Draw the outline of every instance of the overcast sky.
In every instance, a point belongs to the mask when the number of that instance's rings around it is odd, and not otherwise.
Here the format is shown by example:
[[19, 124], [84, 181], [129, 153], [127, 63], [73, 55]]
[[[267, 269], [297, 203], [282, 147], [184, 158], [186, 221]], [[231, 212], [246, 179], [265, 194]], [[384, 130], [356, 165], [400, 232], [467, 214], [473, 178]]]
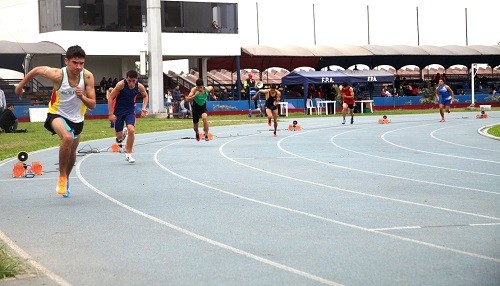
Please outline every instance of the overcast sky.
[[[438, 1], [428, 0], [352, 0], [346, 1], [324, 0], [304, 0], [298, 1], [264, 0], [253, 1], [239, 0], [240, 34], [242, 46], [259, 44], [264, 45], [339, 45], [343, 44], [362, 45], [418, 45], [420, 36], [420, 45], [466, 45], [468, 39], [468, 45], [497, 45], [500, 41], [500, 1], [496, 0], [442, 0]], [[368, 14], [370, 34], [368, 33]]]

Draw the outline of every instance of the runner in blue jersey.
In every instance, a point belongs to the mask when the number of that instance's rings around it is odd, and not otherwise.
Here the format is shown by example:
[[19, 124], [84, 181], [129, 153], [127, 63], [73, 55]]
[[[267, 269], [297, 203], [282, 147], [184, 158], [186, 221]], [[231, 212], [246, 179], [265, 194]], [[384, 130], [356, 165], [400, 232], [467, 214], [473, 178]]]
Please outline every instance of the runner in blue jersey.
[[436, 98], [439, 104], [439, 106], [441, 118], [440, 122], [445, 122], [444, 114], [444, 110], [446, 109], [446, 113], [450, 113], [450, 107], [451, 103], [454, 101], [454, 93], [453, 91], [449, 86], [444, 83], [443, 79], [438, 80], [438, 85], [435, 92]]
[[[136, 113], [135, 115], [136, 98], [139, 93], [142, 95], [143, 99], [141, 114], [143, 117], [147, 115], [148, 94], [144, 86], [138, 82], [138, 74], [136, 70], [131, 70], [126, 73], [126, 78], [118, 82], [109, 95], [108, 102], [109, 120], [114, 123], [114, 127], [116, 136], [116, 142], [120, 144], [128, 136], [125, 147], [126, 153], [125, 160], [130, 163], [134, 163], [135, 159], [131, 155], [135, 138], [135, 133]], [[124, 124], [126, 124], [126, 128], [124, 131]]]
[[203, 124], [203, 129], [205, 136], [204, 140], [209, 141], [209, 128], [207, 116], [206, 102], [207, 102], [210, 93], [213, 93], [213, 86], [209, 86], [205, 87], [204, 84], [203, 79], [197, 79], [196, 83], [196, 87], [192, 88], [189, 94], [185, 99], [187, 101], [193, 101], [192, 110], [193, 130], [194, 128], [196, 138], [199, 142], [200, 138], [198, 126], [200, 118], [201, 117]]

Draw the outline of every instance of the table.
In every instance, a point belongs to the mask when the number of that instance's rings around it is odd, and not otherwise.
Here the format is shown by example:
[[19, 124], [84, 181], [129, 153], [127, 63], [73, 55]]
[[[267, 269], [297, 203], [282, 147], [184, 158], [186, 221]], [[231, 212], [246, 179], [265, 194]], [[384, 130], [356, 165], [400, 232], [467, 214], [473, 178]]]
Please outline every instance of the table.
[[316, 100], [316, 107], [317, 115], [323, 114], [322, 113], [322, 108], [324, 105], [325, 109], [325, 114], [328, 115], [328, 107], [327, 109], [328, 104], [334, 103], [333, 104], [333, 114], [337, 113], [336, 112], [336, 101], [332, 100]]
[[285, 116], [288, 117], [288, 102], [280, 102], [278, 103], [280, 106], [280, 113], [283, 114], [284, 109], [285, 111]]
[[373, 110], [373, 101], [375, 100], [356, 100], [355, 103], [361, 103], [361, 113], [364, 113], [364, 103], [369, 103], [370, 107], [370, 109], [371, 113], [375, 112]]

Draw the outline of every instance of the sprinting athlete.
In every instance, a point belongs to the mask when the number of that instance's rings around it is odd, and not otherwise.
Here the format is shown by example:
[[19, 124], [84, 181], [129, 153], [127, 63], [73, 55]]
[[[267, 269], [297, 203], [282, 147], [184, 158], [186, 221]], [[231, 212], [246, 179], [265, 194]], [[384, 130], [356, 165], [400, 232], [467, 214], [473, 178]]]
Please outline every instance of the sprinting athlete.
[[341, 86], [339, 86], [339, 92], [341, 93], [343, 100], [343, 105], [342, 113], [343, 119], [342, 124], [345, 124], [345, 118], [347, 113], [347, 109], [349, 109], [351, 117], [351, 119], [350, 123], [353, 124], [354, 122], [354, 109], [355, 99], [353, 87], [349, 86], [347, 82], [343, 82]]
[[58, 135], [61, 140], [59, 151], [59, 175], [56, 192], [65, 197], [70, 196], [70, 187], [68, 179], [76, 159], [76, 150], [79, 144], [82, 130], [84, 125], [84, 117], [87, 108], [93, 109], [96, 105], [96, 98], [94, 86], [94, 77], [92, 73], [84, 68], [86, 53], [80, 46], [75, 45], [68, 48], [65, 59], [65, 67], [61, 68], [53, 68], [46, 66], [39, 66], [32, 69], [24, 78], [15, 89], [15, 93], [21, 97], [24, 85], [29, 81], [36, 76], [41, 76], [50, 80], [53, 82], [53, 88], [49, 105], [47, 117], [44, 127], [51, 132]]
[[278, 105], [281, 99], [281, 93], [280, 91], [276, 89], [276, 85], [272, 84], [270, 89], [263, 89], [258, 91], [258, 93], [262, 93], [265, 94], [265, 99], [266, 113], [268, 120], [268, 126], [271, 126], [271, 119], [275, 120], [274, 121], [274, 130], [273, 135], [277, 137], [277, 133], [278, 120], [277, 122], [278, 116]]
[[[118, 82], [109, 95], [108, 100], [108, 108], [109, 120], [114, 123], [115, 134], [117, 143], [121, 144], [128, 134], [125, 149], [126, 153], [125, 160], [130, 163], [134, 163], [135, 159], [131, 155], [133, 151], [133, 146], [135, 139], [135, 133], [136, 113], [135, 115], [136, 98], [139, 93], [142, 95], [143, 99], [141, 114], [141, 116], [147, 116], [148, 94], [144, 86], [138, 82], [138, 74], [136, 70], [131, 70], [126, 73], [126, 78]], [[124, 131], [124, 124], [126, 124], [126, 128]]]
[[439, 79], [435, 94], [436, 96], [436, 100], [438, 101], [441, 118], [440, 122], [445, 122], [444, 113], [445, 108], [447, 113], [450, 113], [450, 108], [451, 104], [454, 99], [454, 93], [452, 89], [447, 85], [444, 83], [443, 79]]
[[210, 93], [213, 93], [213, 86], [209, 86], [205, 87], [204, 84], [203, 79], [196, 79], [196, 87], [192, 88], [189, 94], [185, 99], [187, 101], [193, 101], [192, 108], [192, 112], [193, 128], [195, 132], [196, 140], [199, 141], [201, 140], [199, 133], [199, 124], [200, 116], [203, 122], [203, 129], [205, 136], [204, 140], [208, 141], [210, 140], [208, 135], [209, 133], [209, 126], [207, 116], [206, 102], [207, 102]]

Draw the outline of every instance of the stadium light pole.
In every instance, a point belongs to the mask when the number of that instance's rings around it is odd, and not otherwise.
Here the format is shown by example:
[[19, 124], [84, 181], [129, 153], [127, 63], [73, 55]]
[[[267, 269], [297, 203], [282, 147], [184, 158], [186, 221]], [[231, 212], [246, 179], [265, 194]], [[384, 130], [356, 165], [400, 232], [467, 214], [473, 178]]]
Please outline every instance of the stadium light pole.
[[420, 46], [420, 42], [419, 27], [419, 10], [417, 5], [416, 9], [416, 13], [417, 35], [417, 45]]
[[163, 112], [163, 62], [161, 38], [161, 0], [147, 0], [147, 23], [148, 45], [148, 82], [149, 108], [152, 114]]
[[369, 5], [367, 5], [367, 33], [368, 45], [370, 45], [370, 20]]
[[314, 45], [316, 45], [316, 26], [315, 11], [315, 7], [314, 3], [312, 4], [313, 12], [312, 10], [313, 14], [313, 25], [314, 41]]

